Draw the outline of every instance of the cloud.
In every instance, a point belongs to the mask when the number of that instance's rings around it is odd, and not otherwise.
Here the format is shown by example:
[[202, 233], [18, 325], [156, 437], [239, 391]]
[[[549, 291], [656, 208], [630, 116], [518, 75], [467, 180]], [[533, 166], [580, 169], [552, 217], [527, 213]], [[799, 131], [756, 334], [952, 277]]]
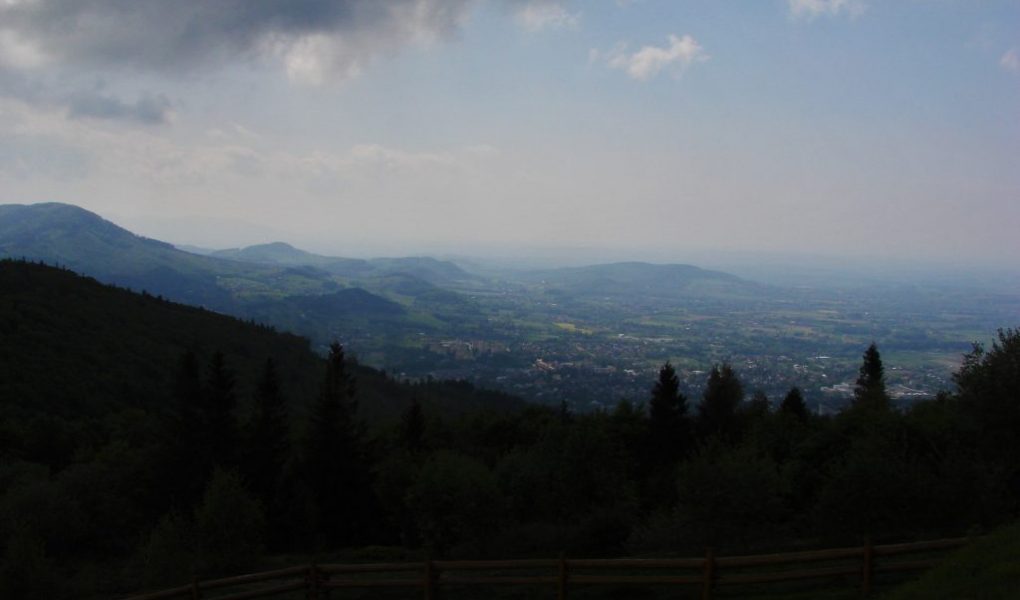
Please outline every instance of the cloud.
[[32, 103], [0, 98], [0, 172], [23, 179], [64, 179], [85, 177], [95, 180], [117, 181], [146, 187], [176, 189], [210, 186], [235, 186], [310, 185], [335, 191], [341, 183], [359, 182], [367, 189], [374, 185], [404, 185], [400, 182], [460, 176], [498, 159], [499, 149], [487, 144], [421, 149], [407, 149], [375, 143], [364, 143], [337, 149], [315, 148], [281, 148], [271, 139], [236, 124], [199, 132], [198, 138], [185, 130], [171, 136], [151, 127], [123, 128], [107, 120], [77, 118], [68, 120], [54, 111]]
[[834, 17], [845, 14], [851, 18], [859, 17], [866, 10], [867, 6], [862, 0], [788, 0], [789, 12], [792, 17], [800, 19], [811, 20], [821, 16]]
[[10, 30], [0, 29], [0, 68], [30, 69], [44, 65], [48, 60], [38, 46], [25, 40], [15, 32]]
[[61, 112], [71, 119], [95, 119], [132, 122], [147, 125], [156, 125], [169, 122], [173, 113], [170, 100], [163, 95], [141, 92], [134, 101], [126, 100], [106, 90], [101, 81], [83, 87], [79, 82], [55, 81], [49, 78], [29, 77], [22, 71], [0, 69], [0, 96], [14, 99], [31, 105], [37, 109]]
[[999, 64], [1003, 69], [1015, 73], [1020, 72], [1020, 53], [1014, 48], [1012, 48], [1004, 53], [999, 60]]
[[195, 70], [237, 60], [277, 58], [297, 80], [317, 81], [327, 77], [346, 78], [357, 74], [364, 62], [410, 43], [422, 43], [450, 36], [460, 29], [472, 0], [262, 0], [95, 0], [76, 2], [56, 0], [6, 1], [0, 2], [0, 49], [19, 68], [31, 68], [49, 62], [72, 66], [133, 69], [166, 72]]
[[512, 2], [515, 19], [526, 30], [535, 32], [547, 29], [568, 28], [576, 27], [580, 17], [579, 13], [572, 13], [560, 2], [553, 0], [526, 0]]
[[79, 149], [44, 136], [34, 136], [4, 132], [4, 143], [0, 145], [0, 174], [18, 179], [39, 178], [53, 179], [59, 181], [80, 179], [86, 176], [90, 161], [87, 154]]
[[94, 118], [133, 121], [144, 124], [161, 124], [168, 121], [171, 113], [171, 105], [169, 100], [161, 95], [144, 95], [134, 102], [126, 102], [118, 98], [95, 92], [76, 92], [67, 98], [68, 115], [73, 118]]
[[[679, 74], [695, 63], [707, 61], [709, 56], [695, 39], [688, 34], [681, 37], [670, 34], [668, 38], [668, 45], [664, 47], [646, 46], [631, 54], [627, 53], [624, 45], [618, 45], [605, 54], [606, 65], [611, 68], [625, 70], [631, 78], [644, 82], [654, 77], [662, 70], [671, 67]], [[602, 55], [596, 51], [588, 53], [590, 60], [598, 60]]]

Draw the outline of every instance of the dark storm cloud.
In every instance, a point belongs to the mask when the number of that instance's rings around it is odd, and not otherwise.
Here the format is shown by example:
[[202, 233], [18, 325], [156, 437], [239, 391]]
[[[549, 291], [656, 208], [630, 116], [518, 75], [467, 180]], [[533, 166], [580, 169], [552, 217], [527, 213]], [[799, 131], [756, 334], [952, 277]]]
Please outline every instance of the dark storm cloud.
[[396, 44], [419, 33], [442, 36], [455, 30], [471, 0], [48, 0], [17, 0], [0, 4], [0, 28], [12, 31], [21, 39], [36, 46], [44, 55], [60, 63], [100, 66], [127, 66], [145, 69], [178, 70], [259, 54], [263, 49], [263, 44], [277, 37], [291, 39], [312, 34], [341, 35], [358, 34], [362, 43], [371, 44], [377, 39], [389, 44]]
[[149, 125], [157, 125], [167, 122], [172, 108], [170, 100], [162, 95], [143, 93], [134, 101], [125, 100], [106, 90], [104, 85], [97, 83], [85, 87], [70, 85], [66, 82], [56, 82], [49, 78], [29, 77], [26, 73], [15, 70], [0, 68], [0, 95], [20, 100], [36, 106], [54, 107], [65, 111], [70, 118], [91, 118], [109, 120], [129, 121]]
[[[138, 92], [132, 73], [174, 74], [265, 57], [282, 62], [289, 74], [314, 79], [354, 74], [373, 56], [395, 50], [410, 42], [446, 37], [457, 30], [472, 0], [0, 0], [0, 95], [64, 110], [70, 118], [89, 118], [159, 124], [168, 120], [171, 104], [164, 96]], [[89, 82], [106, 79], [118, 84], [115, 92]], [[316, 35], [311, 47], [303, 42]]]

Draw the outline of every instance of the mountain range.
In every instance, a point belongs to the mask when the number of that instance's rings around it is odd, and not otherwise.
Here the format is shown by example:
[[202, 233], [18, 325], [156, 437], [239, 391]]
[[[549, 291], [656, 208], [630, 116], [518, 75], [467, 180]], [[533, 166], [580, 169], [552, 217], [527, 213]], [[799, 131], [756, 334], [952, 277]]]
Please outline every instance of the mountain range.
[[[56, 263], [115, 284], [156, 292], [180, 300], [218, 308], [227, 307], [239, 300], [333, 293], [340, 287], [359, 287], [415, 297], [436, 292], [436, 287], [445, 288], [485, 285], [486, 278], [469, 272], [452, 262], [426, 257], [411, 257], [363, 259], [326, 256], [305, 251], [281, 241], [238, 248], [208, 251], [203, 254], [182, 250], [169, 243], [139, 236], [89, 211], [70, 204], [44, 203], [29, 205], [0, 205], [0, 255]], [[650, 293], [671, 295], [713, 286], [748, 289], [753, 284], [731, 275], [687, 265], [626, 262], [609, 264], [502, 274], [501, 278], [524, 284], [536, 283], [574, 293]]]
[[[230, 313], [245, 313], [245, 307], [288, 297], [299, 303], [307, 303], [309, 298], [326, 295], [353, 300], [351, 311], [364, 315], [378, 314], [388, 316], [401, 312], [392, 303], [365, 289], [370, 288], [409, 290], [416, 296], [436, 291], [433, 283], [448, 283], [473, 278], [454, 264], [424, 257], [363, 260], [315, 255], [279, 242], [201, 255], [179, 249], [168, 243], [139, 236], [79, 207], [57, 203], [30, 205], [0, 205], [0, 257], [22, 258], [60, 265], [107, 282]], [[343, 288], [362, 288], [359, 293], [336, 294]]]
[[555, 324], [571, 316], [560, 314], [565, 306], [583, 311], [598, 306], [674, 306], [679, 303], [730, 298], [756, 298], [763, 287], [722, 272], [705, 270], [689, 265], [667, 265], [632, 262], [534, 271], [473, 273], [452, 262], [429, 257], [349, 258], [314, 254], [280, 241], [234, 249], [185, 251], [163, 241], [142, 237], [75, 205], [54, 203], [27, 205], [0, 205], [0, 256], [59, 265], [108, 283], [272, 325], [309, 337], [320, 347], [338, 338], [379, 366], [416, 364], [425, 372], [450, 352], [446, 340], [458, 340], [475, 349], [479, 340], [506, 345], [525, 341], [540, 331], [542, 336], [557, 335]]

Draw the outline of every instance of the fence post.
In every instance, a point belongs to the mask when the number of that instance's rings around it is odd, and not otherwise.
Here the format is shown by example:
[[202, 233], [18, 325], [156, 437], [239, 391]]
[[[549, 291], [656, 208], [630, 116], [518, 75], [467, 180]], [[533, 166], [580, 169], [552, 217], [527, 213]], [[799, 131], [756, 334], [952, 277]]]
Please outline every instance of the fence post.
[[871, 594], [873, 586], [874, 556], [874, 551], [871, 536], [867, 536], [863, 552], [862, 579], [862, 590], [864, 595], [867, 596]]
[[200, 600], [201, 596], [201, 591], [198, 579], [197, 577], [193, 577], [191, 587], [191, 595], [193, 600]]
[[427, 558], [424, 565], [423, 583], [425, 599], [428, 600], [436, 600], [437, 596], [436, 591], [437, 575], [432, 558]]
[[704, 561], [703, 572], [703, 583], [702, 600], [711, 600], [716, 575], [715, 570], [714, 552], [712, 548], [707, 548]]
[[558, 586], [558, 600], [566, 600], [567, 596], [568, 580], [568, 567], [567, 562], [563, 553], [561, 553], [559, 559]]

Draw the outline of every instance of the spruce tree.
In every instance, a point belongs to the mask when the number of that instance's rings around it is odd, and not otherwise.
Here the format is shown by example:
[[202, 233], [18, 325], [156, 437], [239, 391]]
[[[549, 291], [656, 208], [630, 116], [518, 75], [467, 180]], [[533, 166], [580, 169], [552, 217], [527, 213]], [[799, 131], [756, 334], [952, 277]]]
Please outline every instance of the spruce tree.
[[679, 380], [671, 363], [667, 361], [660, 369], [658, 379], [653, 387], [649, 407], [649, 417], [650, 437], [653, 447], [653, 452], [657, 453], [665, 460], [661, 462], [672, 462], [679, 458], [687, 448], [687, 442], [689, 435], [687, 418], [687, 398], [679, 391]]
[[180, 358], [173, 382], [173, 405], [172, 410], [178, 429], [178, 434], [189, 435], [194, 435], [201, 430], [201, 417], [203, 401], [203, 394], [198, 361], [194, 352], [187, 350]]
[[252, 451], [258, 453], [259, 470], [277, 473], [286, 460], [289, 449], [289, 430], [287, 418], [286, 404], [280, 386], [275, 364], [272, 358], [267, 358], [254, 395], [252, 423], [249, 444]]
[[566, 400], [561, 400], [558, 413], [559, 421], [560, 425], [564, 427], [568, 426], [573, 420], [573, 415], [570, 409], [570, 406]]
[[880, 354], [874, 341], [864, 353], [863, 358], [854, 392], [854, 406], [870, 410], [887, 410], [890, 405], [890, 400], [886, 391], [884, 376], [884, 368]]
[[747, 402], [741, 407], [740, 411], [743, 417], [750, 422], [760, 421], [768, 417], [771, 412], [771, 403], [766, 393], [761, 390], [756, 390], [752, 395], [751, 400]]
[[402, 415], [401, 430], [401, 438], [404, 448], [412, 453], [416, 453], [422, 450], [424, 446], [425, 421], [423, 412], [420, 404], [416, 396], [412, 396], [410, 404]]
[[780, 408], [780, 412], [794, 417], [801, 421], [806, 421], [809, 415], [807, 407], [800, 389], [796, 386], [791, 388], [782, 401]]
[[345, 545], [358, 542], [366, 524], [371, 521], [367, 513], [371, 510], [369, 473], [363, 456], [361, 428], [355, 419], [356, 403], [354, 396], [356, 389], [353, 375], [349, 372], [342, 346], [335, 341], [330, 347], [325, 374], [318, 397], [312, 407], [304, 457], [306, 482], [313, 495], [318, 529], [326, 546]]
[[232, 467], [236, 464], [236, 452], [238, 439], [234, 413], [236, 407], [235, 380], [233, 372], [227, 367], [225, 358], [222, 352], [216, 352], [212, 355], [207, 369], [206, 388], [206, 399], [204, 408], [205, 418], [205, 446], [208, 452], [207, 456], [211, 466]]
[[690, 428], [687, 416], [687, 400], [679, 389], [679, 380], [672, 364], [668, 361], [660, 368], [658, 378], [651, 391], [649, 406], [648, 434], [643, 445], [643, 455], [638, 471], [645, 508], [650, 510], [663, 509], [672, 505], [676, 500], [675, 481], [675, 469], [678, 462], [690, 447]]
[[164, 431], [163, 455], [162, 460], [166, 474], [162, 481], [167, 487], [166, 495], [170, 505], [179, 510], [190, 510], [193, 503], [199, 499], [210, 471], [206, 456], [204, 403], [205, 399], [197, 356], [188, 349], [180, 358], [172, 382], [172, 401], [168, 426]]
[[263, 505], [272, 525], [282, 511], [278, 496], [283, 471], [289, 452], [289, 431], [285, 401], [281, 391], [274, 361], [268, 357], [254, 394], [253, 413], [247, 438], [244, 469], [251, 488]]
[[728, 441], [735, 441], [739, 434], [739, 419], [737, 411], [744, 397], [743, 387], [730, 365], [724, 362], [721, 366], [717, 365], [713, 366], [704, 392], [702, 402], [698, 408], [698, 428], [702, 437], [718, 436]]

